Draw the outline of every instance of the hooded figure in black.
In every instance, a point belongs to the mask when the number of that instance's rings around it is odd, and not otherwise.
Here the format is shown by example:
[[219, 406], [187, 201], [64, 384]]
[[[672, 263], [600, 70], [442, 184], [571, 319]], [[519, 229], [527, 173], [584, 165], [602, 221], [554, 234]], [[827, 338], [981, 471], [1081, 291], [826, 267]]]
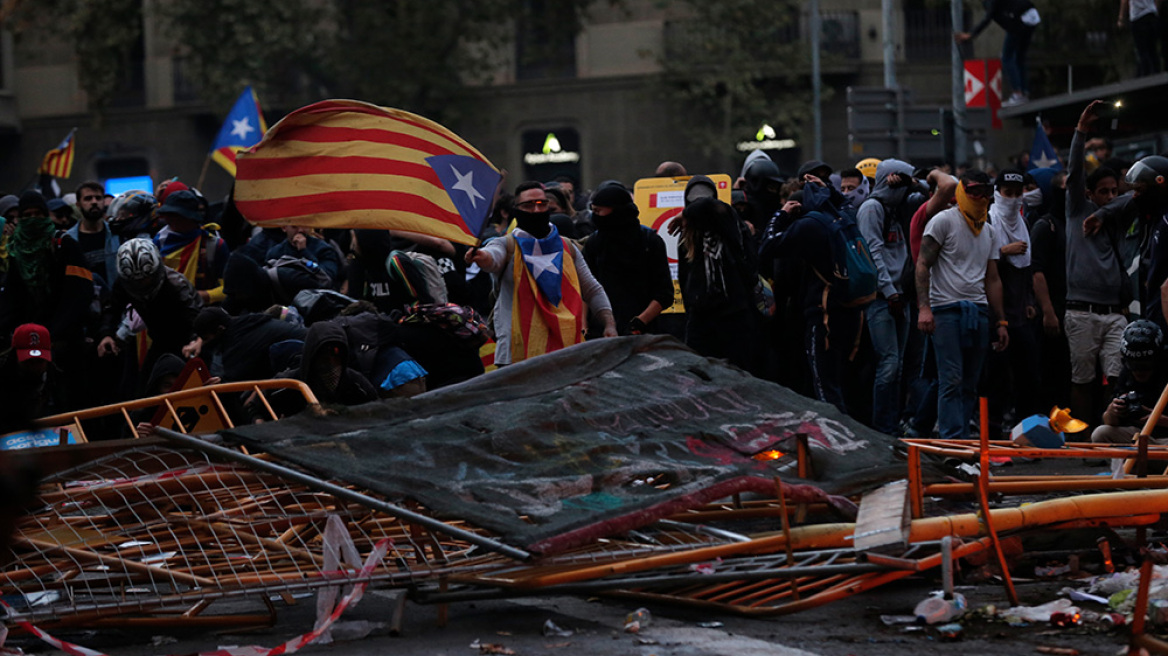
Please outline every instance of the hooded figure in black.
[[277, 378], [293, 378], [307, 382], [321, 404], [357, 405], [378, 399], [377, 390], [362, 373], [347, 366], [349, 355], [349, 344], [345, 331], [333, 321], [314, 323], [307, 331], [302, 359], [298, 368], [281, 373]]
[[782, 186], [785, 181], [777, 165], [767, 157], [763, 156], [748, 161], [743, 173], [744, 182], [743, 187], [745, 192], [748, 211], [743, 218], [754, 227], [754, 233], [759, 234], [765, 229], [769, 221], [782, 206]]
[[757, 257], [747, 238], [749, 230], [730, 206], [694, 187], [712, 185], [708, 178], [696, 175], [687, 186], [682, 232], [679, 242], [679, 281], [687, 315], [685, 343], [703, 355], [728, 359], [732, 364], [753, 373], [760, 367], [761, 318], [754, 300], [754, 288], [758, 284]]
[[[608, 294], [618, 330], [621, 335], [656, 333], [656, 319], [662, 310], [673, 305], [674, 290], [664, 242], [656, 232], [640, 223], [638, 209], [628, 191], [616, 185], [599, 188], [590, 199], [593, 207], [592, 221], [597, 230], [584, 245], [583, 254], [591, 270]], [[603, 326], [593, 325], [588, 331], [592, 334], [601, 334]]]
[[772, 263], [776, 259], [785, 260], [785, 270], [800, 273], [792, 278], [799, 287], [794, 299], [802, 305], [804, 321], [804, 347], [810, 372], [812, 392], [815, 398], [834, 405], [843, 412], [847, 412], [842, 387], [848, 366], [860, 341], [862, 324], [861, 309], [854, 307], [846, 307], [842, 299], [843, 290], [834, 287], [825, 295], [826, 281], [832, 279], [833, 255], [830, 227], [833, 221], [846, 220], [833, 203], [831, 190], [809, 182], [802, 189], [802, 216], [792, 221], [785, 215], [775, 216], [762, 238], [759, 255], [764, 263]]

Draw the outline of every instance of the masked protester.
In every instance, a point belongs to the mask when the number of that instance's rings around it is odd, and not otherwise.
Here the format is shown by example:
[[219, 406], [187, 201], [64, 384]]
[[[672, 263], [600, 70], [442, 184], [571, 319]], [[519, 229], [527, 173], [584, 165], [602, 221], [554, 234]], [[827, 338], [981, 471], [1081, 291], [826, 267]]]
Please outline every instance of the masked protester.
[[1033, 285], [1030, 235], [1024, 217], [1027, 177], [1022, 171], [1006, 169], [1000, 172], [995, 183], [995, 200], [989, 211], [994, 230], [994, 247], [999, 253], [998, 268], [1001, 281], [1004, 311], [1012, 347], [1008, 351], [992, 354], [989, 359], [990, 380], [1002, 381], [989, 390], [991, 426], [1001, 427], [1012, 400], [1014, 418], [1020, 418], [1042, 413], [1048, 409], [1041, 405], [1039, 392], [1041, 388], [1039, 355], [1036, 329], [1037, 309]]
[[938, 419], [941, 437], [945, 439], [966, 439], [976, 409], [977, 387], [991, 335], [996, 333], [995, 348], [1001, 350], [1009, 345], [1008, 322], [1005, 318], [997, 262], [1000, 256], [994, 246], [994, 227], [987, 223], [988, 209], [993, 190], [987, 174], [970, 168], [962, 176], [956, 192], [957, 207], [942, 211], [929, 222], [923, 235], [920, 256], [916, 265], [916, 281], [919, 309], [918, 326], [922, 333], [931, 335], [938, 372]]
[[193, 287], [182, 274], [164, 265], [157, 247], [149, 239], [136, 238], [123, 243], [118, 252], [118, 279], [113, 288], [110, 302], [103, 313], [100, 332], [102, 338], [98, 346], [98, 357], [115, 355], [135, 338], [122, 324], [123, 310], [130, 306], [145, 326], [152, 344], [140, 369], [150, 373], [155, 362], [162, 353], [182, 354], [182, 349], [195, 338], [194, 321], [203, 304]]
[[[656, 333], [656, 320], [661, 311], [673, 304], [674, 291], [664, 241], [657, 233], [640, 222], [638, 209], [625, 187], [615, 185], [598, 189], [591, 197], [592, 220], [597, 230], [585, 243], [583, 254], [591, 270], [608, 294], [618, 330], [622, 335]], [[604, 328], [593, 320], [589, 331], [598, 335]]]
[[[76, 242], [64, 233], [58, 232], [49, 216], [47, 202], [38, 192], [28, 191], [21, 196], [17, 208], [18, 218], [9, 244], [10, 271], [0, 297], [0, 334], [11, 335], [17, 324], [34, 323], [46, 327], [52, 337], [56, 365], [72, 380], [74, 376], [80, 378], [84, 336], [83, 331], [94, 294], [93, 277]], [[80, 386], [70, 385], [70, 392], [78, 390]], [[74, 399], [67, 399], [66, 404], [74, 403]]]
[[782, 188], [785, 180], [776, 164], [768, 158], [760, 157], [748, 163], [744, 173], [744, 188], [748, 209], [747, 214], [742, 218], [753, 227], [754, 234], [760, 234], [774, 215], [782, 206]]
[[584, 340], [585, 306], [599, 319], [606, 337], [618, 335], [608, 296], [593, 275], [577, 246], [563, 237], [550, 222], [549, 205], [543, 185], [537, 182], [524, 182], [518, 186], [510, 213], [516, 222], [516, 229], [503, 237], [490, 240], [481, 248], [468, 251], [465, 257], [467, 264], [476, 263], [482, 270], [499, 276], [500, 284], [494, 311], [494, 328], [496, 340], [495, 364], [506, 365], [579, 343]]
[[749, 229], [729, 205], [695, 190], [698, 183], [691, 179], [682, 216], [684, 222], [678, 245], [679, 281], [687, 317], [685, 343], [703, 355], [722, 358], [747, 371], [757, 372], [762, 363], [759, 353], [762, 339], [761, 320], [753, 295], [758, 279], [757, 254], [748, 240]]

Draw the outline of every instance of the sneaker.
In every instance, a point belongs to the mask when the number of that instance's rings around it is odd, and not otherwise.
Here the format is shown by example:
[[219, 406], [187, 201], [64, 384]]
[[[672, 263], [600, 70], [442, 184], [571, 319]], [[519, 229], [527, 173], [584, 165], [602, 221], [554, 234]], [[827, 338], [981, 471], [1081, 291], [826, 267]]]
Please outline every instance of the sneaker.
[[1027, 103], [1029, 100], [1028, 96], [1020, 93], [1013, 93], [1008, 99], [1002, 102], [1002, 107], [1012, 107]]

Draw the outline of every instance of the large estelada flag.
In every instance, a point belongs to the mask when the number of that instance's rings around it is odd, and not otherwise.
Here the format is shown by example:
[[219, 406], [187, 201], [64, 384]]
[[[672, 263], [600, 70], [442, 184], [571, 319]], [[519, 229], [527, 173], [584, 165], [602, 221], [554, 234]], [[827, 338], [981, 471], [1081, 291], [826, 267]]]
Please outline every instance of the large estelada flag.
[[236, 176], [236, 158], [238, 153], [259, 143], [267, 129], [257, 96], [249, 85], [240, 96], [227, 116], [212, 147], [210, 157], [233, 176]]
[[242, 215], [257, 225], [297, 225], [309, 227], [393, 229], [418, 232], [473, 246], [488, 215], [501, 174], [480, 152], [445, 127], [412, 113], [350, 100], [327, 100], [296, 110], [274, 125], [257, 146], [238, 155], [235, 202]]
[[548, 237], [537, 239], [521, 231], [514, 232], [512, 317], [511, 338], [511, 363], [517, 362], [583, 342], [584, 318], [585, 314], [576, 267], [571, 250], [564, 247], [564, 241], [553, 225]]
[[75, 145], [74, 136], [77, 128], [73, 128], [58, 146], [45, 154], [37, 174], [48, 175], [58, 178], [66, 179], [70, 177], [75, 153]]

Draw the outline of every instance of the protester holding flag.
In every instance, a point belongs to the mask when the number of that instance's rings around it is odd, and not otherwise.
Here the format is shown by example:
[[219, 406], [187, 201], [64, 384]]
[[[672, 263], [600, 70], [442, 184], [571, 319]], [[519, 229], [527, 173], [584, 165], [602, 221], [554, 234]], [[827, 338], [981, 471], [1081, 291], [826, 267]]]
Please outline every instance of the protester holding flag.
[[495, 345], [495, 365], [510, 364], [579, 343], [584, 339], [585, 305], [604, 324], [603, 337], [614, 337], [618, 334], [607, 294], [592, 274], [576, 245], [561, 236], [550, 222], [549, 204], [542, 183], [525, 182], [517, 186], [515, 202], [511, 212], [517, 223], [515, 230], [503, 237], [490, 241], [480, 249], [468, 251], [466, 262], [476, 264], [483, 270], [499, 275], [500, 285], [494, 312]]

